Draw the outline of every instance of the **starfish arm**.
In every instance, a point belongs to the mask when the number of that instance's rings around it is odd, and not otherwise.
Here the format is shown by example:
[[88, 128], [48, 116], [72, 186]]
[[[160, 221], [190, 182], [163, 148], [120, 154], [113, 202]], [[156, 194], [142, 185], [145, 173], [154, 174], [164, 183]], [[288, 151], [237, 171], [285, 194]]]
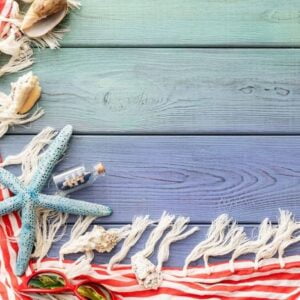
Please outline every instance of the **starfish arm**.
[[53, 169], [56, 164], [61, 158], [67, 149], [68, 143], [71, 137], [72, 133], [72, 126], [66, 125], [60, 132], [57, 136], [52, 142], [47, 149], [42, 155], [39, 161], [38, 168], [34, 174], [30, 183], [29, 188], [32, 190], [41, 191], [44, 186], [47, 182], [52, 173]]
[[23, 185], [18, 178], [11, 173], [6, 170], [2, 168], [0, 168], [0, 184], [1, 184], [12, 191], [15, 195], [16, 194], [24, 190], [24, 186]]
[[27, 268], [32, 252], [34, 246], [36, 225], [36, 214], [34, 204], [31, 202], [27, 202], [22, 210], [22, 224], [19, 241], [19, 250], [16, 265], [16, 276], [20, 276], [24, 274]]
[[4, 201], [0, 202], [0, 216], [2, 216], [18, 210], [21, 209], [22, 205], [22, 201], [18, 196], [14, 196], [6, 199]]
[[112, 211], [109, 207], [98, 204], [95, 204], [83, 201], [62, 197], [57, 195], [51, 196], [42, 194], [39, 198], [39, 205], [45, 208], [59, 211], [65, 213], [73, 214], [77, 215], [90, 216], [100, 217], [107, 216], [111, 215]]

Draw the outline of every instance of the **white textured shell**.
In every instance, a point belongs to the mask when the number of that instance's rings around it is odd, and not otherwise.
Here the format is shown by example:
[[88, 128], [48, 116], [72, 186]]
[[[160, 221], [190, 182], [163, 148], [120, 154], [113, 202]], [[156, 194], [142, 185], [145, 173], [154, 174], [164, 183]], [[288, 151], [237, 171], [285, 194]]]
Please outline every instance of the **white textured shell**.
[[136, 254], [138, 255], [134, 255], [131, 259], [132, 269], [135, 274], [138, 281], [141, 286], [146, 289], [157, 289], [161, 286], [163, 279], [162, 274], [161, 272], [156, 270], [156, 266], [148, 259], [146, 258], [141, 254]]
[[117, 231], [113, 231], [109, 230], [107, 231], [102, 227], [97, 225], [93, 227], [92, 231], [86, 233], [70, 243], [64, 247], [61, 248], [60, 254], [68, 254], [82, 252], [89, 252], [95, 250], [100, 253], [111, 252], [112, 250], [117, 244], [120, 240], [120, 237]]

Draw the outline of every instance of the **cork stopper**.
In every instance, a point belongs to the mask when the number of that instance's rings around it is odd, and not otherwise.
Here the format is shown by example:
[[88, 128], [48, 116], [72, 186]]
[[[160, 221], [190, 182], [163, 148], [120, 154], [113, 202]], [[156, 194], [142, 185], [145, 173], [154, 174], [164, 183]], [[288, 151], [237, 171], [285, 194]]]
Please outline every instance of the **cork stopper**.
[[105, 166], [101, 163], [98, 164], [94, 166], [96, 167], [94, 167], [96, 172], [100, 175], [104, 175], [106, 171]]

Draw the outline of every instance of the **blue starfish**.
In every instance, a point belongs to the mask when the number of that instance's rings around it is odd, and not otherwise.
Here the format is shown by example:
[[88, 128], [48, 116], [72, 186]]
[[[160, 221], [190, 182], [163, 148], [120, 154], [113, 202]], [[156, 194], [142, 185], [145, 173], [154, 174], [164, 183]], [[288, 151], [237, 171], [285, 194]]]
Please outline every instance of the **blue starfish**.
[[62, 129], [62, 130], [52, 142], [39, 161], [38, 170], [35, 172], [29, 185], [25, 187], [13, 174], [0, 167], [0, 183], [11, 190], [15, 195], [0, 203], [0, 216], [16, 211], [21, 209], [22, 226], [20, 234], [19, 245], [19, 251], [16, 266], [16, 273], [19, 277], [26, 271], [33, 248], [35, 239], [36, 221], [36, 208], [41, 207], [67, 213], [78, 215], [87, 215], [99, 217], [111, 215], [112, 211], [109, 207], [66, 198], [56, 195], [51, 196], [40, 193], [46, 183], [51, 175], [54, 167], [67, 149], [69, 140], [72, 134], [72, 126], [68, 125]]

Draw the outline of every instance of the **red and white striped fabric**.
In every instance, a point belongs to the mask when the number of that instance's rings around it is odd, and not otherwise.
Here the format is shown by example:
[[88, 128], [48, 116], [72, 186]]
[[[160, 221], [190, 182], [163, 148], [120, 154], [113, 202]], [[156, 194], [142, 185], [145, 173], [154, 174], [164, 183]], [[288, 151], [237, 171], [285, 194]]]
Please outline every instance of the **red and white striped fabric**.
[[[14, 2], [13, 0], [0, 0], [0, 15], [5, 18], [9, 18], [13, 8]], [[0, 39], [6, 36], [7, 33], [11, 25], [6, 22], [2, 21], [2, 23], [0, 20]]]
[[[93, 275], [94, 279], [99, 281], [117, 294], [118, 299], [137, 300], [141, 299], [152, 300], [171, 300], [175, 299], [184, 300], [196, 299], [249, 300], [269, 299], [280, 300], [293, 300], [300, 299], [300, 256], [292, 256], [284, 259], [286, 264], [284, 269], [280, 268], [277, 260], [273, 259], [265, 260], [262, 264], [258, 271], [254, 271], [252, 261], [240, 261], [235, 264], [236, 270], [233, 274], [229, 269], [229, 263], [224, 263], [212, 266], [210, 275], [207, 274], [205, 269], [200, 267], [189, 269], [189, 277], [181, 278], [181, 270], [173, 268], [164, 268], [164, 280], [162, 286], [157, 290], [152, 290], [146, 291], [139, 286], [133, 273], [130, 265], [120, 265], [115, 267], [112, 275], [106, 271], [106, 266], [92, 266], [97, 275]], [[16, 294], [16, 288], [21, 279], [15, 276], [13, 270], [15, 264], [18, 247], [17, 243], [13, 239], [19, 231], [21, 225], [21, 221], [17, 212], [10, 215], [0, 218], [0, 291], [1, 299], [7, 300], [32, 299], [28, 297]], [[58, 267], [58, 263], [56, 259], [47, 259], [42, 262], [42, 268], [48, 269]], [[0, 189], [0, 197], [2, 200], [10, 196], [9, 190], [4, 189]], [[32, 263], [26, 275], [29, 275], [33, 269]], [[64, 263], [68, 264], [73, 263], [69, 261]]]

